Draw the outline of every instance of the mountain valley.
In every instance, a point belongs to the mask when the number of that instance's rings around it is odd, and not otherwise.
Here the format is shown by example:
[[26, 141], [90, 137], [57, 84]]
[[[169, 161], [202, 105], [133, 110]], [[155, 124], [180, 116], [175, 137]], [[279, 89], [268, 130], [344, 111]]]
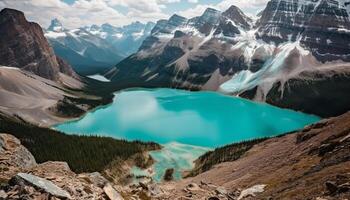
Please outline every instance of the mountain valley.
[[[202, 1], [155, 1], [153, 6], [147, 7], [149, 1], [69, 0], [40, 1], [24, 0], [23, 6], [43, 4], [49, 16], [44, 20], [38, 20], [35, 9], [30, 11], [6, 0], [0, 4], [0, 102], [0, 199], [56, 200], [62, 199], [157, 200], [239, 200], [274, 199], [347, 200], [350, 196], [350, 0], [268, 0], [255, 16], [249, 10], [256, 10], [257, 1], [251, 2], [248, 10], [239, 0], [236, 5], [228, 5], [226, 0], [207, 8], [199, 15], [194, 5], [204, 5]], [[180, 6], [194, 6], [191, 14], [177, 10]], [[58, 14], [75, 5], [76, 13]], [[168, 18], [149, 23], [158, 16]], [[104, 9], [109, 6], [105, 14], [94, 15]], [[168, 14], [157, 15], [157, 9]]]

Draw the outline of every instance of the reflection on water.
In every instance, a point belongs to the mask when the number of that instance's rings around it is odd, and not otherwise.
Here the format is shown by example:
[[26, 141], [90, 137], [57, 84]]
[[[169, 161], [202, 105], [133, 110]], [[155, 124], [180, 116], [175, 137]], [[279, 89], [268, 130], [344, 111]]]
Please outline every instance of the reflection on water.
[[56, 128], [67, 133], [92, 134], [104, 135], [131, 140], [154, 141], [163, 144], [175, 141], [181, 143], [209, 147], [215, 147], [238, 141], [261, 137], [276, 135], [304, 127], [304, 126], [320, 119], [317, 117], [289, 110], [282, 109], [265, 104], [256, 103], [239, 98], [226, 96], [210, 92], [191, 92], [169, 89], [158, 89], [156, 90], [141, 90], [125, 91], [117, 94], [113, 104], [99, 109], [88, 114], [80, 120], [66, 123], [57, 126]]
[[[102, 135], [131, 140], [153, 141], [164, 144], [165, 148], [161, 151], [150, 153], [157, 162], [154, 166], [155, 173], [154, 178], [160, 180], [166, 168], [175, 168], [175, 177], [179, 178], [182, 170], [189, 170], [192, 166], [192, 161], [209, 149], [201, 147], [212, 148], [244, 140], [277, 135], [298, 129], [319, 120], [318, 117], [280, 108], [265, 104], [252, 102], [241, 98], [226, 96], [211, 92], [191, 92], [169, 89], [158, 89], [152, 90], [140, 89], [120, 92], [115, 97], [113, 104], [98, 109], [89, 113], [80, 120], [68, 122], [55, 127], [60, 130], [67, 133]], [[139, 169], [134, 169], [135, 173], [140, 173]], [[198, 146], [195, 149], [192, 145]], [[182, 145], [180, 143], [189, 145]]]

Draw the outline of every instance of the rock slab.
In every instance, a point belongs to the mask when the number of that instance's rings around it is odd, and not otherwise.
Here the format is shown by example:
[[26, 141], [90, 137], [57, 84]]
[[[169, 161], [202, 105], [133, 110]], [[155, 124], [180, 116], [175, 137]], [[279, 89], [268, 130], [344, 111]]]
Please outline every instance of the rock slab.
[[50, 181], [47, 180], [30, 174], [22, 173], [18, 173], [17, 176], [15, 176], [16, 181], [21, 181], [22, 179], [26, 183], [35, 187], [41, 189], [55, 197], [68, 199], [72, 199], [69, 193], [66, 191], [62, 189]]

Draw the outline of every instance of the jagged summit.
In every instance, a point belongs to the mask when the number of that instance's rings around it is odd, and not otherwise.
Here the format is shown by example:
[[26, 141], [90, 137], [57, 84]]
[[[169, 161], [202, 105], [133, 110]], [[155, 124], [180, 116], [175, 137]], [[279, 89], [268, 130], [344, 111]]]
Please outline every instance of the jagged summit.
[[65, 30], [61, 22], [61, 21], [56, 18], [52, 20], [50, 25], [47, 30], [49, 31], [60, 32], [61, 32]]
[[212, 24], [216, 24], [220, 18], [222, 12], [212, 8], [207, 8], [204, 12], [199, 18], [197, 22], [198, 24], [196, 25], [202, 25], [206, 23]]
[[91, 25], [90, 28], [91, 30], [95, 30], [95, 31], [100, 29], [100, 26], [93, 24], [95, 25]]
[[[106, 23], [101, 25], [101, 30], [107, 33], [112, 34], [120, 30], [116, 27], [108, 23]], [[95, 30], [99, 30], [97, 29], [99, 28], [95, 29]]]
[[236, 6], [232, 5], [229, 9], [223, 12], [223, 16], [224, 16], [231, 20], [236, 24], [246, 29], [250, 29], [252, 27], [252, 23], [253, 21], [248, 16], [244, 14], [242, 10]]
[[171, 16], [168, 21], [168, 24], [175, 27], [184, 25], [186, 24], [188, 19], [179, 15], [175, 14]]
[[102, 27], [115, 27], [109, 23], [105, 23], [100, 26]]

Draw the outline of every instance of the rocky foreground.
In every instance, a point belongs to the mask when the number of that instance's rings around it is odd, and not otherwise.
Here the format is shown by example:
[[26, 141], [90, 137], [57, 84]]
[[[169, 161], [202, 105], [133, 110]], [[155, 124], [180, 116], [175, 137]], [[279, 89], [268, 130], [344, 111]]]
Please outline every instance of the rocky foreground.
[[46, 162], [38, 165], [30, 152], [20, 144], [20, 141], [11, 135], [7, 134], [0, 134], [0, 181], [1, 185], [0, 190], [0, 199], [123, 199], [114, 187], [99, 173], [93, 173], [77, 174], [71, 171], [66, 162]]

